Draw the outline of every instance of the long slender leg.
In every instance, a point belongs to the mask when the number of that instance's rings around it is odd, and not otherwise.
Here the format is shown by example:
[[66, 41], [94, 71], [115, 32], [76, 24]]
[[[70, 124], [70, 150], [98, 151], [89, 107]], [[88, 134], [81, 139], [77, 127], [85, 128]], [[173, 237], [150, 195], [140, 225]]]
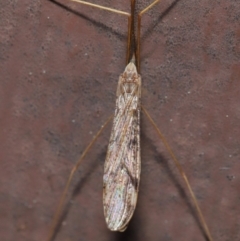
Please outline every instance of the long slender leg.
[[137, 68], [140, 73], [140, 39], [141, 21], [142, 15], [150, 9], [159, 2], [160, 2], [160, 0], [156, 0], [153, 2], [145, 8], [139, 13], [138, 14], [138, 19], [137, 36], [137, 55], [136, 59], [137, 57], [136, 63], [137, 61]]
[[67, 182], [66, 183], [64, 190], [62, 193], [59, 203], [52, 222], [50, 229], [48, 234], [47, 241], [51, 241], [53, 238], [55, 234], [57, 226], [58, 226], [60, 218], [61, 218], [63, 207], [65, 202], [69, 187], [71, 183], [73, 177], [75, 173], [79, 167], [83, 159], [91, 148], [92, 146], [98, 138], [107, 125], [113, 117], [113, 115], [108, 118], [108, 119], [97, 133], [96, 135], [86, 148], [78, 161], [74, 166], [71, 171]]
[[80, 0], [70, 0], [72, 1], [80, 3], [84, 5], [86, 5], [100, 9], [105, 10], [107, 11], [116, 13], [127, 16], [130, 16], [130, 14], [126, 12], [119, 10], [118, 10], [111, 8], [105, 7], [101, 5], [95, 4], [88, 2]]
[[189, 191], [194, 204], [197, 211], [198, 216], [206, 234], [209, 241], [213, 241], [211, 234], [205, 220], [203, 215], [196, 198], [195, 194], [194, 194], [190, 184], [186, 175], [181, 165], [174, 154], [170, 147], [165, 138], [145, 108], [142, 105], [142, 109], [144, 113], [147, 117], [153, 126], [156, 130], [160, 138], [171, 156], [174, 161], [174, 162], [184, 181]]

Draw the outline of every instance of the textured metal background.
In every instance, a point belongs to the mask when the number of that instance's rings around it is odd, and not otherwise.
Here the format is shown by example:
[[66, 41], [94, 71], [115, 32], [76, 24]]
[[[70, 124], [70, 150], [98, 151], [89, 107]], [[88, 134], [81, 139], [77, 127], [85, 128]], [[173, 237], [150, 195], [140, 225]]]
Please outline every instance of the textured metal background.
[[[94, 135], [110, 114], [114, 113], [116, 84], [119, 76], [125, 66], [127, 22], [125, 17], [62, 0], [59, 4], [45, 0], [8, 0], [0, 2], [0, 203], [0, 241], [44, 241], [46, 237], [57, 204], [70, 170]], [[195, 192], [215, 241], [240, 241], [240, 87], [240, 0], [161, 0], [163, 1], [145, 15], [142, 24], [141, 72], [143, 81], [142, 101], [164, 134], [179, 160], [182, 164]], [[110, 130], [110, 125], [86, 158], [78, 172], [71, 190], [75, 190], [55, 239], [59, 241], [106, 241], [110, 240], [159, 241], [202, 241], [206, 240], [185, 186], [167, 152], [146, 118], [142, 116], [141, 134], [142, 156], [142, 176], [138, 202], [135, 214], [125, 233], [115, 233], [107, 230], [103, 216], [102, 199], [102, 183], [103, 167]], [[99, 0], [99, 4], [129, 11], [129, 1]], [[148, 5], [149, 1], [139, 1], [139, 10]]]

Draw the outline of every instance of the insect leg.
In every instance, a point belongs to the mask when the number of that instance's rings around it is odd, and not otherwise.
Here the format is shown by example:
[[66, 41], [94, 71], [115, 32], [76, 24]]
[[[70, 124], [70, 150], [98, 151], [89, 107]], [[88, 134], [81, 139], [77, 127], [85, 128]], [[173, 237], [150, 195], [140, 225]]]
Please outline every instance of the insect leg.
[[202, 212], [200, 208], [195, 195], [192, 189], [188, 179], [181, 165], [174, 154], [168, 143], [158, 127], [151, 117], [150, 115], [144, 107], [142, 105], [142, 109], [144, 113], [147, 117], [153, 126], [156, 130], [160, 139], [161, 139], [166, 148], [174, 161], [175, 164], [186, 185], [194, 204], [197, 211], [198, 216], [202, 225], [206, 235], [209, 241], [213, 241], [213, 239], [210, 232], [205, 220]]
[[105, 128], [110, 121], [113, 117], [114, 116], [110, 116], [108, 119], [97, 133], [95, 136], [86, 148], [78, 161], [74, 166], [71, 171], [67, 181], [63, 192], [62, 193], [58, 206], [56, 211], [48, 234], [47, 241], [49, 241], [53, 240], [53, 239], [62, 214], [63, 207], [65, 203], [66, 197], [73, 177], [75, 173], [79, 167], [83, 159], [91, 148], [92, 146]]

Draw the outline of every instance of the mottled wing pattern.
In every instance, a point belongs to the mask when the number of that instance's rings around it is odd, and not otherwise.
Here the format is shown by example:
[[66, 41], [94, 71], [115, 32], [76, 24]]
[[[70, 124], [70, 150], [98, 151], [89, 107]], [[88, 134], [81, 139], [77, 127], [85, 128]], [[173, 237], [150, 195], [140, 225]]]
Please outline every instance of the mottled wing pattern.
[[131, 61], [127, 66], [124, 72], [119, 79], [117, 93], [116, 108], [114, 120], [104, 168], [104, 174], [103, 187], [104, 185], [103, 195], [104, 215], [109, 229], [115, 231], [123, 231], [126, 229], [135, 209], [136, 205], [139, 186], [141, 165], [140, 167], [140, 107], [141, 85], [141, 78], [137, 72], [135, 66]]

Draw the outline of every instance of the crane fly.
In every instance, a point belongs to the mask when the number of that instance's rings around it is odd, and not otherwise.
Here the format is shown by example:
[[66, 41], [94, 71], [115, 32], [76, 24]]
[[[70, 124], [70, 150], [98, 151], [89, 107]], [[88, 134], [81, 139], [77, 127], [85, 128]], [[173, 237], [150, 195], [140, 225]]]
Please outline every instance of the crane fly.
[[[140, 159], [140, 114], [141, 108], [157, 132], [160, 138], [170, 154], [186, 185], [189, 191], [194, 204], [197, 211], [198, 217], [209, 241], [213, 241], [209, 230], [192, 189], [186, 176], [180, 164], [176, 158], [166, 140], [145, 108], [140, 104], [141, 92], [140, 59], [140, 37], [141, 21], [142, 15], [159, 2], [161, 0], [156, 0], [149, 5], [137, 14], [137, 34], [135, 38], [135, 0], [131, 0], [131, 13], [126, 12], [79, 0], [71, 0], [92, 7], [126, 16], [128, 20], [127, 63], [124, 71], [119, 78], [116, 96], [116, 107], [113, 119], [113, 124], [104, 167], [103, 188], [103, 204], [104, 214], [107, 226], [110, 230], [123, 232], [127, 227], [133, 215], [136, 206], [140, 180], [140, 172], [141, 168]], [[108, 123], [112, 120], [112, 115], [105, 123], [84, 151], [82, 155], [71, 171], [70, 175], [63, 192], [48, 235], [48, 241], [52, 240], [56, 231], [56, 228], [60, 220], [67, 193], [73, 177], [80, 164], [94, 143]]]

